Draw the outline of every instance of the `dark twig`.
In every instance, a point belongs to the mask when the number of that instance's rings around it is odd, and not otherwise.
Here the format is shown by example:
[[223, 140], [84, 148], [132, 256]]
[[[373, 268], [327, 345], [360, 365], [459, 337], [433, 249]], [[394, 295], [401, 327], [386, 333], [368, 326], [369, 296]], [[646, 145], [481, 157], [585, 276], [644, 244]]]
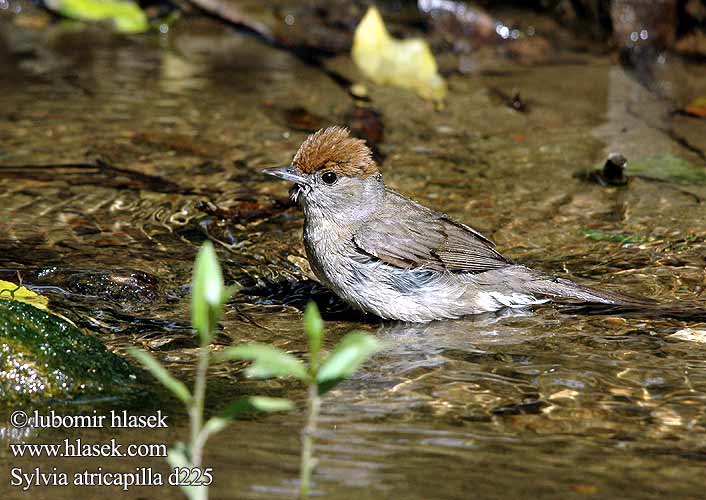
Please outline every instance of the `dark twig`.
[[144, 190], [165, 193], [192, 195], [204, 195], [202, 191], [185, 187], [159, 176], [155, 176], [132, 170], [114, 166], [98, 159], [94, 164], [86, 163], [11, 165], [0, 165], [0, 175], [50, 182], [61, 180], [73, 185], [87, 184], [117, 189]]

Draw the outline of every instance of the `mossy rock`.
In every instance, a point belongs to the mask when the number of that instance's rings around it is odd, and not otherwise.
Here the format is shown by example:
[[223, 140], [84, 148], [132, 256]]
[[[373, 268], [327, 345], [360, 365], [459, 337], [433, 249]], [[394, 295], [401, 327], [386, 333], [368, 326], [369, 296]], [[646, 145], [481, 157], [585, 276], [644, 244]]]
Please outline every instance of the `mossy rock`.
[[25, 303], [0, 299], [0, 398], [1, 404], [11, 405], [20, 402], [55, 401], [107, 399], [122, 399], [133, 395], [136, 389], [137, 371], [120, 357], [108, 351], [100, 341], [93, 337], [84, 334], [74, 326], [58, 317]]

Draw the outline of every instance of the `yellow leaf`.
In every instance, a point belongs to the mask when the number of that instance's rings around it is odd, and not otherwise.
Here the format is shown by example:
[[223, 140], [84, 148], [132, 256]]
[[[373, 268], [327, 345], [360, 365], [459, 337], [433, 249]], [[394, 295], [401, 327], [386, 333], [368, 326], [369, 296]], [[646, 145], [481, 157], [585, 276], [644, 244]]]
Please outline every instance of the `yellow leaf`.
[[695, 99], [688, 104], [685, 110], [689, 114], [695, 116], [702, 117], [706, 117], [706, 97], [701, 97], [696, 99]]
[[411, 89], [423, 98], [439, 102], [445, 98], [447, 90], [445, 80], [438, 74], [436, 62], [427, 42], [421, 39], [395, 40], [388, 32], [378, 10], [374, 7], [370, 7], [355, 31], [352, 52], [352, 59], [364, 75], [380, 85], [390, 85]]
[[54, 315], [66, 321], [72, 325], [76, 326], [74, 322], [62, 315], [58, 313], [48, 309], [48, 305], [49, 301], [47, 297], [38, 294], [21, 285], [6, 281], [0, 279], [0, 300], [12, 300], [25, 303]]
[[23, 286], [8, 281], [0, 280], [0, 299], [9, 300], [13, 300], [26, 303], [43, 310], [48, 311], [48, 299], [31, 291]]
[[69, 18], [85, 21], [101, 21], [112, 20], [119, 32], [132, 34], [147, 32], [150, 27], [147, 15], [137, 4], [130, 1], [120, 0], [46, 0], [45, 4], [47, 8]]

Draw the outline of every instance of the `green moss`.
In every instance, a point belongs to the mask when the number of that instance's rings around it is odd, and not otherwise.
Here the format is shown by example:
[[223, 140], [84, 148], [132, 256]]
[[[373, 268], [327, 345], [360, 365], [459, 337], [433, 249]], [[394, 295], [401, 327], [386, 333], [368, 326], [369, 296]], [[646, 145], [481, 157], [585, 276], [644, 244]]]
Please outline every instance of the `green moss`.
[[[671, 183], [701, 185], [706, 184], [706, 168], [700, 165], [693, 164], [670, 153], [666, 152], [659, 154], [628, 161], [624, 172], [628, 177], [639, 177], [650, 180]], [[607, 177], [605, 171], [605, 163], [594, 165], [591, 169], [577, 171], [575, 177], [604, 185], [627, 185], [627, 179], [623, 178], [616, 181]]]
[[644, 158], [628, 163], [627, 172], [630, 175], [638, 175], [657, 180], [682, 184], [706, 184], [706, 169], [700, 166], [691, 163], [669, 153], [664, 153], [656, 156]]
[[29, 401], [56, 400], [73, 400], [81, 398], [119, 398], [128, 396], [136, 386], [136, 371], [123, 359], [107, 350], [99, 340], [84, 334], [72, 325], [58, 317], [24, 303], [11, 301], [0, 301], [0, 401], [6, 404]]

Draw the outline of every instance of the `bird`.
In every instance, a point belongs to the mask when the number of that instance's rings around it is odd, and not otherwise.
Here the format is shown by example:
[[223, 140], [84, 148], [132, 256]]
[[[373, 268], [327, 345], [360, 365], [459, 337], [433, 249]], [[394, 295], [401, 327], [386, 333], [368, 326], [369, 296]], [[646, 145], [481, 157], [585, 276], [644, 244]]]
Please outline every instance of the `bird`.
[[290, 191], [291, 200], [303, 208], [304, 218], [303, 240], [310, 267], [320, 282], [351, 306], [384, 319], [415, 323], [452, 319], [510, 308], [523, 308], [556, 300], [624, 306], [647, 305], [653, 301], [583, 285], [514, 263], [502, 255], [491, 240], [473, 228], [411, 199], [387, 187], [370, 149], [363, 140], [351, 136], [346, 128], [335, 126], [313, 132], [301, 145], [289, 165], [266, 169], [264, 173], [295, 183]]

